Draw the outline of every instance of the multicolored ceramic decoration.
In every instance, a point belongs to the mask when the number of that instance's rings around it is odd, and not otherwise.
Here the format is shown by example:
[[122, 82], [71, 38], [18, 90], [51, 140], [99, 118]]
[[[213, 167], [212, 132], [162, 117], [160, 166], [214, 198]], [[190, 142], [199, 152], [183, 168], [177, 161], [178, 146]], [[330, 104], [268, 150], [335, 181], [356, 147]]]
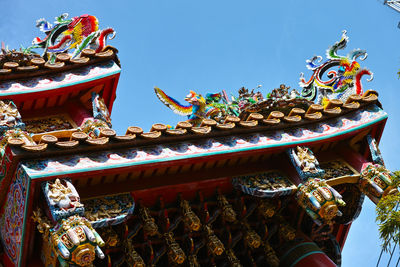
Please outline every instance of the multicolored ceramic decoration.
[[120, 195], [109, 196], [87, 200], [84, 202], [85, 206], [85, 216], [91, 223], [94, 228], [100, 228], [113, 225], [117, 225], [121, 223], [126, 221], [133, 213], [135, 207], [135, 203], [133, 199], [130, 194], [118, 194]]
[[289, 158], [290, 158], [298, 173], [303, 180], [304, 181], [311, 177], [323, 177], [324, 171], [320, 168], [319, 163], [313, 153], [309, 148], [305, 147], [298, 146], [295, 148], [290, 148], [288, 151]]
[[384, 166], [377, 164], [370, 164], [364, 167], [360, 174], [359, 185], [362, 192], [369, 197], [371, 201], [377, 204], [380, 200], [383, 197], [390, 194], [398, 194], [398, 189], [392, 186], [392, 177], [391, 179], [392, 174]]
[[48, 58], [53, 62], [55, 59], [55, 55], [59, 53], [65, 53], [72, 49], [71, 57], [74, 58], [79, 57], [81, 52], [86, 48], [92, 49], [96, 52], [101, 52], [105, 46], [106, 38], [110, 35], [110, 39], [113, 39], [115, 35], [115, 31], [111, 28], [107, 28], [103, 30], [99, 30], [97, 18], [86, 14], [68, 19], [68, 15], [66, 12], [55, 19], [54, 26], [43, 18], [36, 21], [36, 25], [40, 30], [46, 34], [46, 38], [41, 39], [37, 37], [33, 40], [32, 45], [25, 50], [28, 52], [36, 48], [44, 48], [43, 56], [49, 53]]
[[93, 266], [92, 263], [94, 260], [96, 255], [102, 259], [105, 257], [100, 247], [104, 246], [104, 242], [88, 220], [77, 215], [74, 215], [66, 219], [62, 219], [52, 228], [50, 223], [47, 218], [42, 216], [40, 209], [39, 209], [33, 213], [32, 219], [38, 224], [37, 227], [42, 236], [43, 241], [42, 258], [45, 267], [51, 267], [57, 266], [57, 258], [61, 267], [74, 266]]
[[334, 160], [326, 161], [320, 163], [320, 167], [324, 172], [323, 176], [321, 178], [328, 180], [341, 177], [345, 177], [356, 176], [360, 174], [350, 165], [345, 161], [342, 159], [336, 159]]
[[383, 166], [385, 165], [382, 156], [375, 138], [371, 137], [371, 135], [367, 135], [367, 140], [369, 147], [371, 155], [372, 161], [374, 164], [378, 164]]
[[231, 102], [227, 96], [227, 93], [223, 89], [221, 93], [213, 93], [215, 94], [210, 93], [206, 94], [206, 104], [211, 106], [219, 110], [218, 114], [213, 117], [217, 119], [218, 120], [220, 120], [228, 115], [240, 116], [239, 115], [239, 107], [236, 102]]
[[342, 200], [342, 196], [333, 188], [328, 185], [325, 180], [323, 180], [316, 178], [310, 178], [303, 184], [298, 184], [298, 190], [296, 194], [297, 202], [318, 225], [326, 223], [330, 223], [335, 216], [341, 216], [341, 212], [339, 211], [338, 206], [344, 206], [345, 202]]
[[91, 266], [94, 260], [96, 255], [100, 258], [104, 258], [104, 254], [99, 247], [104, 246], [104, 242], [97, 232], [94, 229], [88, 220], [77, 215], [75, 215], [65, 219], [64, 219], [49, 231], [52, 245], [62, 267], [70, 266], [71, 264], [79, 266]]
[[[220, 123], [225, 123], [227, 116], [244, 117], [250, 113], [255, 112], [260, 112], [263, 110], [279, 110], [287, 108], [300, 107], [307, 109], [312, 103], [304, 98], [300, 97], [298, 92], [294, 88], [289, 92], [290, 88], [282, 84], [279, 89], [275, 89], [269, 94], [266, 100], [260, 91], [254, 92], [255, 89], [249, 90], [243, 87], [239, 89], [237, 97], [232, 96], [232, 100], [229, 99], [224, 89], [221, 93], [207, 93], [205, 100], [201, 95], [191, 91], [189, 95], [184, 99], [191, 104], [186, 106], [181, 104], [173, 98], [167, 95], [160, 89], [156, 87], [155, 92], [158, 97], [162, 102], [176, 113], [180, 115], [188, 115], [188, 121], [194, 125], [199, 126], [203, 119], [213, 119]], [[260, 84], [257, 89], [261, 88]]]
[[287, 176], [277, 171], [268, 172], [249, 175], [235, 177], [232, 179], [232, 183], [235, 187], [239, 189], [245, 193], [258, 197], [267, 198], [271, 198], [280, 196], [293, 194], [296, 190], [296, 186], [289, 180]]
[[71, 118], [66, 115], [62, 114], [58, 115], [60, 116], [55, 116], [47, 117], [49, 116], [39, 118], [35, 118], [26, 120], [24, 120], [24, 122], [26, 126], [26, 131], [32, 134], [45, 133], [49, 133], [49, 132], [66, 130], [76, 128], [74, 123]]
[[285, 84], [281, 84], [279, 88], [276, 88], [272, 90], [270, 94], [267, 95], [267, 98], [270, 98], [277, 101], [282, 100], [287, 100], [291, 99], [300, 98], [300, 96], [299, 92], [295, 89], [290, 90], [290, 86], [286, 86]]
[[[237, 98], [233, 97], [234, 103], [237, 103], [238, 106], [240, 111], [244, 110], [250, 106], [259, 102], [263, 100], [264, 99], [262, 93], [258, 91], [259, 92], [254, 92], [253, 88], [249, 93], [249, 90], [243, 87], [238, 90], [238, 94], [239, 94]], [[258, 89], [261, 87], [259, 85]]]
[[13, 101], [7, 100], [0, 100], [0, 154], [3, 154], [6, 146], [9, 142], [10, 139], [13, 144], [13, 141], [23, 144], [30, 144], [34, 143], [30, 136], [25, 130], [25, 124], [21, 121], [21, 116], [16, 106]]
[[[356, 49], [352, 50], [347, 56], [341, 56], [337, 54], [337, 51], [345, 48], [348, 42], [348, 38], [345, 31], [343, 31], [342, 38], [327, 50], [327, 56], [328, 60], [322, 63], [322, 56], [315, 56], [309, 60], [307, 60], [307, 68], [313, 71], [311, 78], [307, 82], [304, 78], [304, 74], [302, 72], [301, 75], [299, 84], [303, 89], [300, 95], [312, 101], [316, 100], [317, 103], [321, 104], [325, 104], [332, 99], [339, 99], [344, 102], [350, 95], [355, 94], [362, 95], [363, 91], [361, 79], [364, 75], [370, 75], [371, 77], [368, 81], [372, 80], [373, 74], [367, 69], [362, 69], [356, 59], [365, 60], [367, 56], [366, 50]], [[325, 74], [328, 78], [328, 80], [322, 80]]]
[[84, 212], [84, 205], [80, 202], [80, 198], [78, 193], [75, 188], [69, 180], [65, 179], [58, 179], [58, 178], [53, 181], [49, 181], [42, 183], [42, 188], [53, 220], [56, 221], [63, 219], [76, 214], [83, 216]]
[[13, 101], [5, 100], [0, 100], [0, 133], [2, 133], [7, 130], [9, 130], [15, 128], [24, 129], [25, 125], [21, 120], [21, 116], [16, 106]]
[[92, 95], [93, 116], [96, 119], [102, 120], [108, 124], [110, 128], [111, 127], [112, 127], [110, 114], [106, 105], [103, 98], [100, 97], [98, 93], [93, 92]]
[[219, 113], [219, 109], [210, 104], [206, 104], [206, 100], [203, 96], [192, 91], [187, 95], [185, 99], [190, 105], [185, 106], [181, 104], [176, 100], [174, 98], [170, 97], [164, 93], [161, 89], [155, 87], [154, 89], [157, 96], [162, 102], [174, 112], [180, 115], [186, 116], [188, 117], [188, 121], [194, 125], [199, 125], [203, 119], [207, 118], [211, 118], [215, 116]]
[[7, 130], [1, 135], [0, 136], [0, 154], [3, 154], [7, 144], [12, 145], [19, 145], [23, 144], [26, 145], [32, 145], [36, 144], [28, 132], [18, 128], [14, 128], [14, 129]]
[[87, 134], [88, 134], [89, 138], [97, 138], [101, 136], [102, 130], [106, 129], [110, 129], [109, 125], [104, 121], [100, 119], [87, 119], [80, 127], [81, 131]]

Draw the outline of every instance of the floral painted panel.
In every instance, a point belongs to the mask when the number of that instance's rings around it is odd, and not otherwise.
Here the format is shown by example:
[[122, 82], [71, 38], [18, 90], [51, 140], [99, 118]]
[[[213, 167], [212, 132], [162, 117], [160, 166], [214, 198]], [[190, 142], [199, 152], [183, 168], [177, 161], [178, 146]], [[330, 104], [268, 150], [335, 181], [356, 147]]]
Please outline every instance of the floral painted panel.
[[5, 252], [13, 263], [18, 266], [20, 260], [21, 250], [23, 246], [23, 236], [24, 218], [26, 198], [29, 187], [29, 177], [21, 166], [19, 166], [13, 181], [9, 188], [3, 212], [0, 218], [0, 232]]

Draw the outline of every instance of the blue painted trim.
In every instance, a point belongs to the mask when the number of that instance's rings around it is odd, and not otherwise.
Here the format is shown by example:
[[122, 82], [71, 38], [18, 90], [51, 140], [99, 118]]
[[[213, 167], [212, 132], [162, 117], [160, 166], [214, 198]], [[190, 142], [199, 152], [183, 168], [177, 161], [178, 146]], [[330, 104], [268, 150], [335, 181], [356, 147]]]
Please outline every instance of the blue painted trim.
[[[119, 70], [115, 71], [109, 73], [83, 80], [74, 82], [72, 83], [60, 85], [58, 86], [41, 89], [30, 89], [17, 92], [1, 93], [1, 89], [0, 92], [0, 96], [16, 95], [25, 94], [36, 92], [40, 92], [54, 90], [61, 88], [67, 87], [96, 80], [100, 79], [117, 74], [121, 72], [121, 71], [120, 67]], [[110, 68], [114, 67], [116, 65], [115, 61], [114, 63]]]
[[[302, 140], [290, 142], [282, 144], [268, 144], [256, 147], [257, 148], [252, 147], [242, 148], [232, 150], [203, 153], [192, 155], [187, 155], [177, 156], [173, 158], [170, 157], [166, 158], [145, 161], [139, 162], [132, 162], [116, 164], [111, 166], [100, 166], [75, 170], [67, 171], [54, 172], [41, 174], [30, 174], [30, 178], [34, 179], [54, 176], [57, 175], [73, 174], [76, 173], [87, 172], [100, 170], [142, 165], [163, 162], [184, 159], [217, 155], [228, 154], [238, 152], [254, 150], [258, 150], [275, 147], [284, 146], [288, 146], [318, 141], [332, 138], [337, 136], [342, 135], [368, 127], [381, 121], [387, 118], [389, 116], [386, 114], [381, 117], [375, 120], [365, 124], [362, 124], [356, 127], [340, 132], [330, 135]], [[22, 167], [30, 169], [24, 166]], [[28, 169], [27, 171], [28, 175], [29, 173]]]

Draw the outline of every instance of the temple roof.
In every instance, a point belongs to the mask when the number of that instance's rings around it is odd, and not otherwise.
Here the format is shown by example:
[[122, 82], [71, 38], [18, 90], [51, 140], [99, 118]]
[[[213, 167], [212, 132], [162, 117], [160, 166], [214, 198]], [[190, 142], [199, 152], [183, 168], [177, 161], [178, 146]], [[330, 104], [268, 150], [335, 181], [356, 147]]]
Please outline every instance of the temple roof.
[[[382, 122], [387, 118], [387, 114], [375, 105], [371, 105], [339, 117], [335, 117], [311, 124], [298, 124], [289, 128], [275, 128], [264, 126], [254, 126], [254, 128], [244, 128], [238, 127], [229, 131], [220, 131], [215, 127], [207, 133], [198, 134], [188, 133], [178, 136], [172, 136], [165, 133], [151, 132], [139, 134], [136, 141], [134, 136], [127, 135], [123, 137], [109, 137], [109, 144], [97, 144], [92, 147], [87, 144], [80, 144], [81, 148], [72, 149], [75, 153], [70, 156], [47, 157], [40, 152], [42, 160], [26, 161], [23, 165], [30, 177], [38, 177], [58, 175], [63, 175], [73, 172], [82, 172], [117, 168], [129, 166], [170, 162], [186, 159], [213, 157], [218, 155], [258, 150], [263, 151], [274, 149], [282, 149], [298, 145], [311, 145], [316, 142], [343, 139], [348, 134], [356, 133], [368, 129], [373, 125]], [[90, 154], [90, 149], [97, 146], [104, 148], [96, 154]], [[56, 144], [48, 146], [49, 153], [59, 149]], [[150, 140], [145, 134], [159, 136]], [[83, 161], [78, 159], [87, 158]]]
[[[0, 70], [0, 82], [22, 79], [31, 79], [39, 76], [52, 75], [77, 69], [86, 66], [108, 61], [112, 58], [119, 66], [119, 61], [116, 55], [118, 51], [115, 47], [108, 46], [101, 52], [96, 53], [93, 49], [87, 49], [82, 52], [82, 57], [78, 58], [72, 58], [68, 53], [61, 53], [57, 55], [53, 64], [48, 61], [44, 57], [37, 54], [28, 56], [24, 55], [22, 52], [13, 50], [0, 54], [0, 66], [3, 66]], [[24, 60], [19, 59], [21, 57], [29, 57]]]
[[[251, 113], [241, 119], [237, 117], [228, 116], [224, 122], [217, 123], [214, 119], [204, 119], [200, 126], [193, 126], [187, 122], [179, 122], [176, 127], [172, 129], [163, 124], [159, 123], [154, 124], [149, 132], [144, 132], [142, 128], [134, 126], [128, 127], [125, 135], [116, 135], [115, 131], [111, 129], [104, 129], [99, 138], [88, 138], [88, 135], [76, 129], [36, 134], [32, 136], [37, 145], [27, 145], [23, 142], [16, 142], [12, 145], [16, 147], [20, 146], [24, 150], [32, 152], [54, 151], [59, 150], [68, 153], [68, 151], [91, 150], [90, 146], [98, 147], [105, 146], [109, 149], [114, 148], [132, 146], [137, 147], [149, 145], [161, 145], [167, 143], [181, 142], [220, 137], [235, 136], [245, 134], [271, 132], [276, 134], [285, 132], [289, 133], [295, 129], [312, 129], [330, 121], [338, 120], [356, 116], [374, 108], [380, 110], [376, 92], [372, 91], [368, 91], [364, 96], [357, 97], [353, 96], [349, 99], [349, 103], [345, 104], [339, 101], [333, 101], [335, 106], [325, 107], [315, 104], [311, 105], [307, 111], [302, 110], [298, 108], [293, 108], [290, 116], [278, 111], [271, 111], [267, 118], [258, 113]], [[343, 126], [337, 129], [338, 133], [345, 133], [347, 129]], [[386, 112], [381, 113], [379, 120], [387, 118]], [[365, 122], [359, 122], [361, 128], [366, 126]], [[280, 145], [288, 145], [283, 141]], [[307, 137], [302, 141], [307, 143]]]

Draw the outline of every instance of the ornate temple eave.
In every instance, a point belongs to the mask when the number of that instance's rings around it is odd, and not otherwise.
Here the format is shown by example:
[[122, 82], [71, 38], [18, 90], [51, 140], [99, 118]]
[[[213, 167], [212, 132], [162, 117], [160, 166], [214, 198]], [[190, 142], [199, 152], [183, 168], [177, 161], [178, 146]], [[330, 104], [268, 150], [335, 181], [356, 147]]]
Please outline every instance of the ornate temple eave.
[[54, 63], [47, 63], [44, 58], [38, 55], [34, 57], [31, 60], [28, 66], [18, 66], [18, 62], [11, 62], [16, 64], [15, 65], [8, 62], [0, 71], [0, 82], [20, 80], [21, 79], [30, 79], [42, 76], [53, 75], [65, 72], [69, 72], [80, 69], [83, 67], [89, 66], [108, 61], [108, 60], [112, 59], [120, 66], [119, 60], [116, 54], [119, 51], [115, 48], [107, 45], [102, 52], [85, 55], [78, 59], [74, 59], [66, 54], [58, 57]]
[[[90, 99], [92, 91], [97, 92], [103, 89], [104, 98], [109, 109], [112, 110], [112, 104], [115, 98], [115, 92], [121, 70], [114, 60], [107, 59], [99, 62], [64, 71], [60, 73], [56, 73], [37, 77], [27, 80], [13, 80], [0, 82], [0, 99], [12, 99], [16, 105], [20, 107], [22, 113], [33, 110], [37, 110], [45, 108], [50, 109], [67, 101], [71, 98], [79, 96], [82, 103], [85, 99], [85, 91], [87, 96], [86, 98]], [[37, 99], [33, 103], [32, 99]]]
[[44, 75], [27, 80], [26, 78], [19, 80], [16, 79], [4, 81], [0, 81], [0, 99], [13, 98], [17, 95], [20, 95], [36, 93], [41, 93], [47, 91], [55, 90], [68, 87], [76, 86], [87, 83], [91, 81], [108, 77], [120, 73], [121, 71], [120, 67], [116, 64], [114, 60], [107, 59], [93, 64], [81, 66], [78, 68], [65, 70], [62, 72]]
[[[343, 116], [301, 127], [271, 131], [263, 131], [257, 130], [258, 133], [238, 134], [231, 132], [229, 136], [225, 135], [219, 136], [205, 136], [201, 139], [179, 139], [175, 137], [175, 142], [165, 142], [168, 137], [157, 140], [139, 140], [131, 142], [109, 143], [102, 146], [84, 146], [73, 149], [74, 155], [69, 155], [68, 150], [49, 149], [45, 152], [35, 153], [19, 151], [24, 167], [29, 175], [36, 178], [58, 175], [66, 175], [74, 173], [136, 166], [153, 165], [161, 164], [166, 165], [182, 161], [190, 161], [203, 160], [208, 157], [218, 158], [264, 153], [283, 150], [289, 147], [300, 145], [312, 146], [318, 143], [338, 141], [345, 139], [358, 133], [367, 131], [386, 122], [387, 114], [374, 104], [361, 110], [356, 111]], [[85, 160], [78, 161], [77, 158], [85, 158]], [[74, 164], [68, 163], [71, 160]]]
[[[40, 153], [40, 155], [49, 156], [60, 154], [79, 153], [87, 151], [94, 151], [106, 149], [116, 149], [128, 147], [138, 147], [152, 145], [158, 145], [171, 143], [204, 140], [214, 138], [233, 136], [237, 136], [255, 133], [266, 133], [273, 134], [277, 132], [287, 132], [289, 135], [291, 131], [299, 128], [306, 129], [317, 127], [326, 123], [329, 125], [330, 121], [338, 120], [357, 115], [372, 108], [381, 110], [378, 120], [370, 121], [372, 125], [387, 118], [386, 114], [380, 107], [380, 103], [376, 100], [372, 102], [362, 102], [357, 109], [341, 109], [337, 112], [333, 114], [325, 113], [317, 119], [311, 120], [304, 118], [296, 122], [290, 122], [286, 120], [277, 120], [278, 123], [269, 124], [263, 122], [263, 116], [258, 120], [240, 120], [235, 123], [231, 122], [223, 124], [211, 123], [212, 120], [206, 121], [211, 125], [205, 125], [198, 127], [167, 129], [165, 125], [161, 124], [154, 124], [151, 132], [145, 132], [139, 127], [129, 127], [125, 135], [119, 136], [115, 134], [97, 139], [76, 140], [73, 135], [69, 137], [70, 141], [66, 142], [62, 140], [51, 144], [26, 148], [30, 152], [25, 154], [22, 149], [15, 148], [18, 153], [30, 158], [29, 153], [34, 154]], [[353, 131], [353, 128], [345, 130], [339, 129], [335, 135], [341, 135]], [[295, 145], [297, 143], [284, 142], [277, 146]], [[45, 133], [48, 135], [53, 135], [58, 138], [57, 133]], [[37, 141], [40, 141], [41, 135], [37, 135]], [[365, 127], [364, 123], [359, 128]], [[163, 128], [160, 130], [155, 127]], [[36, 155], [31, 156], [36, 157]]]

